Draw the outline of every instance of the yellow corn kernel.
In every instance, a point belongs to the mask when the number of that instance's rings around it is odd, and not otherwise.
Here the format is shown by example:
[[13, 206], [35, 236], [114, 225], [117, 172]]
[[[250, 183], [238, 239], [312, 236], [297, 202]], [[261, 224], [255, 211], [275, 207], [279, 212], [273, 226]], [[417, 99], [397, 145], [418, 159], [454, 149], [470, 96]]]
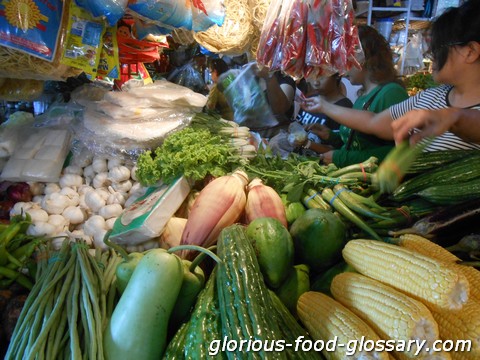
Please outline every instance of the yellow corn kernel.
[[[405, 342], [412, 340], [425, 341], [430, 348], [434, 341], [440, 339], [438, 327], [431, 313], [424, 304], [389, 286], [360, 274], [354, 273], [342, 273], [334, 277], [331, 286], [331, 292], [335, 299], [352, 311], [368, 324], [383, 340], [401, 340]], [[415, 344], [409, 351], [402, 354], [410, 358], [415, 358], [419, 349]]]
[[342, 252], [345, 261], [360, 273], [393, 287], [422, 302], [430, 308], [458, 310], [467, 302], [469, 295], [469, 285], [465, 276], [446, 263], [434, 259], [405, 248], [392, 244], [370, 240], [352, 240], [347, 243]]
[[[350, 341], [355, 340], [360, 341], [363, 336], [365, 340], [379, 341], [380, 339], [373, 329], [351, 311], [337, 301], [322, 293], [309, 291], [301, 295], [297, 303], [297, 312], [300, 319], [303, 324], [309, 332], [313, 340], [322, 340], [325, 342], [337, 338], [337, 344], [346, 344]], [[362, 352], [358, 351], [351, 357], [347, 356], [347, 350], [346, 345], [342, 347], [338, 346], [332, 351], [321, 351], [327, 360], [333, 360], [355, 359], [372, 360], [385, 360], [389, 359], [388, 352], [379, 352], [375, 351], [369, 352]]]
[[403, 247], [444, 262], [449, 263], [458, 271], [459, 271], [468, 279], [470, 291], [470, 296], [480, 303], [480, 271], [470, 266], [456, 264], [460, 259], [456, 256], [446, 249], [430, 240], [420, 236], [412, 234], [401, 235], [399, 239], [395, 239], [395, 243]]
[[432, 314], [438, 324], [441, 338], [445, 341], [450, 339], [454, 344], [458, 341], [471, 340], [471, 346], [470, 351], [460, 351], [460, 348], [455, 351], [449, 352], [453, 360], [476, 360], [480, 359], [480, 303], [472, 300], [467, 302], [460, 311], [453, 311], [449, 310], [441, 311], [432, 311]]

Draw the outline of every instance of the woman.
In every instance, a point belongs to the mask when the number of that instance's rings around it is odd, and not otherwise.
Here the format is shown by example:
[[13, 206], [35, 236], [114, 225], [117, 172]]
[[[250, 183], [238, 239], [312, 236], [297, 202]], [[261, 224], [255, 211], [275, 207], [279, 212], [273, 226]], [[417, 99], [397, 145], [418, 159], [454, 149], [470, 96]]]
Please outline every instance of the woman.
[[[432, 23], [431, 34], [431, 52], [433, 63], [433, 78], [440, 86], [423, 91], [405, 101], [377, 114], [370, 111], [352, 110], [346, 110], [342, 108], [334, 108], [326, 102], [319, 98], [306, 101], [305, 108], [310, 109], [321, 110], [327, 113], [338, 122], [353, 129], [388, 140], [393, 140], [392, 122], [412, 110], [424, 109], [429, 110], [455, 108], [480, 110], [480, 0], [470, 0], [457, 8], [450, 8], [441, 15]], [[480, 149], [480, 144], [471, 141], [465, 133], [457, 134], [451, 131], [445, 131], [428, 144], [425, 151], [433, 151], [455, 149]], [[419, 129], [413, 129], [413, 133], [417, 133]]]
[[[323, 96], [325, 100], [336, 105], [351, 108], [353, 105], [351, 101], [344, 95], [342, 84], [342, 78], [338, 73], [331, 76], [324, 76], [308, 82], [308, 91], [305, 97], [319, 96], [317, 95]], [[321, 113], [311, 112], [301, 109], [296, 117], [296, 121], [305, 127], [311, 127], [315, 124], [323, 125], [333, 131], [338, 131], [341, 124], [339, 124], [325, 114]], [[312, 132], [313, 133], [309, 133], [307, 141], [302, 144], [303, 149], [318, 153], [323, 153], [332, 149], [332, 146], [323, 144], [320, 138]]]
[[333, 163], [340, 167], [361, 162], [372, 156], [377, 157], [381, 162], [394, 145], [392, 139], [378, 137], [373, 134], [367, 134], [359, 128], [353, 128], [344, 122], [344, 118], [366, 109], [370, 113], [377, 113], [408, 98], [406, 90], [396, 79], [396, 73], [393, 62], [391, 49], [385, 38], [372, 27], [361, 25], [358, 29], [360, 41], [365, 55], [365, 61], [360, 69], [352, 69], [349, 73], [350, 82], [354, 85], [362, 85], [361, 93], [355, 102], [352, 109], [350, 109], [333, 104], [322, 97], [309, 98], [304, 101], [303, 108], [308, 111], [322, 112], [337, 122], [345, 126], [341, 126], [338, 134], [333, 133], [330, 129], [320, 125], [307, 126], [306, 129], [315, 133], [326, 143], [331, 145], [338, 150], [327, 151], [322, 156], [324, 163]]
[[[330, 129], [337, 131], [340, 125], [324, 114], [311, 112], [301, 109], [296, 116], [295, 122], [291, 123], [287, 131], [282, 131], [278, 134], [270, 139], [269, 143], [273, 153], [286, 157], [290, 152], [297, 151], [310, 156], [314, 156], [319, 153], [323, 153], [332, 149], [330, 145], [321, 144], [321, 140], [315, 134], [311, 133], [307, 135], [303, 127], [308, 125], [319, 124], [327, 126]], [[303, 88], [306, 97], [322, 95], [326, 100], [341, 106], [345, 106], [351, 108], [353, 104], [344, 94], [340, 74], [335, 74], [331, 76], [318, 77], [317, 79], [306, 82]]]
[[[448, 131], [450, 131], [459, 137], [467, 141], [480, 144], [480, 111], [473, 109], [464, 109], [451, 107], [449, 108], [430, 110], [411, 110], [394, 122], [392, 124], [394, 139], [397, 144], [405, 140], [409, 139], [411, 144], [415, 144], [427, 137], [438, 136]], [[410, 136], [412, 129], [418, 130]]]
[[256, 64], [252, 65], [252, 69], [259, 80], [260, 85], [264, 92], [267, 102], [274, 116], [277, 120], [279, 124], [272, 127], [257, 127], [251, 126], [250, 129], [255, 132], [259, 133], [262, 138], [270, 139], [283, 130], [287, 130], [290, 124], [293, 120], [294, 108], [294, 100], [296, 89], [295, 81], [290, 77], [279, 72], [281, 71], [271, 72], [265, 67], [260, 69]]
[[211, 75], [212, 80], [214, 84], [210, 90], [207, 101], [206, 105], [206, 109], [214, 111], [219, 113], [221, 117], [227, 120], [234, 120], [233, 111], [227, 101], [223, 93], [218, 89], [217, 84], [219, 76], [229, 70], [228, 65], [221, 59], [213, 59], [210, 63], [209, 68]]

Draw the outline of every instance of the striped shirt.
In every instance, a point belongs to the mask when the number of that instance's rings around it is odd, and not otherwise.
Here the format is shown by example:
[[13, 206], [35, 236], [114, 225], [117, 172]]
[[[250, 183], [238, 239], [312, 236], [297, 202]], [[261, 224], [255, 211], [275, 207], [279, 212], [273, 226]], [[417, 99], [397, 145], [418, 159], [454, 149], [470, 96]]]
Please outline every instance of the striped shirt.
[[[427, 109], [432, 110], [451, 107], [448, 99], [448, 95], [452, 88], [450, 85], [441, 85], [437, 87], [425, 90], [410, 98], [405, 101], [390, 107], [390, 113], [393, 119], [396, 120], [407, 112], [414, 109]], [[425, 151], [456, 150], [469, 150], [476, 149], [480, 150], [480, 144], [465, 141], [451, 132], [447, 131], [447, 132], [437, 137], [426, 147]], [[480, 110], [480, 103], [470, 108]], [[418, 129], [414, 129], [414, 132], [418, 132]]]

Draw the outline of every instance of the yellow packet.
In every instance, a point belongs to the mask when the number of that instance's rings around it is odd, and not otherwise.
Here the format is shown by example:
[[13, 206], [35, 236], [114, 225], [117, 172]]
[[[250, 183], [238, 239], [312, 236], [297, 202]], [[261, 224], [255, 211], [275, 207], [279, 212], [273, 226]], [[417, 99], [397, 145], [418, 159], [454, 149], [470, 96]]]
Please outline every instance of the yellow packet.
[[102, 39], [105, 31], [105, 24], [102, 20], [96, 19], [86, 10], [77, 6], [73, 0], [70, 4], [70, 15], [68, 21], [65, 45], [62, 55], [61, 62], [66, 65], [83, 70], [88, 75], [92, 77], [96, 77], [98, 64], [100, 59]]
[[107, 27], [105, 31], [102, 39], [102, 43], [103, 43], [97, 72], [97, 76], [104, 78], [116, 79], [120, 79], [120, 67], [118, 47], [117, 34], [117, 25], [112, 27]]

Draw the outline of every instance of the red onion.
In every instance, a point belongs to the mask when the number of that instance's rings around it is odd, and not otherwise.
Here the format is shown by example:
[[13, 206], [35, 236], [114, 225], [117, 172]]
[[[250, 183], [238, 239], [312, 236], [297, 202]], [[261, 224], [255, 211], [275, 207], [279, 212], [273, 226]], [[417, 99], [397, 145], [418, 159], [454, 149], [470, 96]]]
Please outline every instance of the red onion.
[[11, 200], [15, 202], [28, 202], [32, 200], [32, 194], [30, 190], [30, 187], [27, 183], [23, 182], [19, 182], [11, 185], [7, 188], [7, 199]]

